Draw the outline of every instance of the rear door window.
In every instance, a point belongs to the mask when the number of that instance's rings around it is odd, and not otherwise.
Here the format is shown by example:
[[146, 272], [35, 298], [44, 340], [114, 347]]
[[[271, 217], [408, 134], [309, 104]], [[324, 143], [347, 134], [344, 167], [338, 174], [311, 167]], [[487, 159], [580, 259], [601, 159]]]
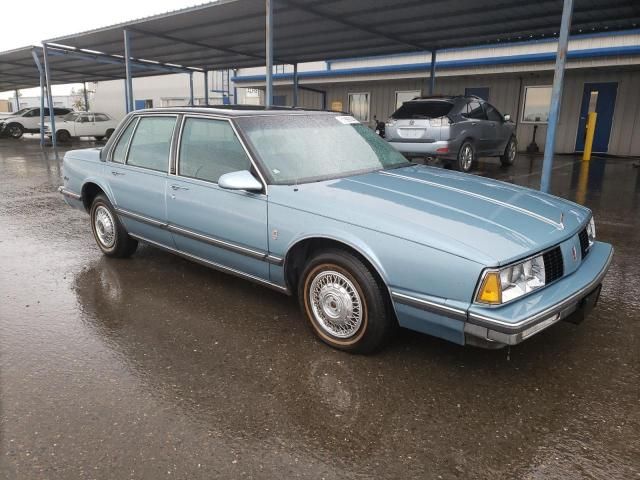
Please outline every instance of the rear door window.
[[453, 107], [452, 103], [444, 101], [422, 101], [418, 102], [405, 102], [397, 111], [392, 114], [392, 118], [397, 119], [410, 119], [433, 118], [437, 118], [445, 116], [449, 114]]
[[196, 118], [186, 118], [181, 137], [178, 174], [182, 176], [204, 180], [216, 183], [221, 175], [235, 171], [251, 169], [251, 163], [249, 158], [228, 121]]
[[480, 102], [473, 100], [467, 104], [466, 114], [462, 114], [467, 118], [480, 120], [486, 120], [487, 118], [486, 114]]
[[148, 117], [142, 117], [139, 121], [130, 145], [126, 163], [130, 165], [157, 171], [166, 172], [168, 169], [169, 157], [171, 146], [171, 142], [176, 121], [176, 118], [171, 116], [150, 116]]

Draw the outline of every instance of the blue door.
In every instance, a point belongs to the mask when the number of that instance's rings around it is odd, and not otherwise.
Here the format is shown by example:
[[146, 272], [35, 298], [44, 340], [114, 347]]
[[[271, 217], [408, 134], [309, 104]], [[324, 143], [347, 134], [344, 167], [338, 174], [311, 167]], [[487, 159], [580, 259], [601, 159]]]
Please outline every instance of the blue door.
[[230, 269], [264, 280], [269, 279], [269, 264], [265, 261], [268, 251], [267, 220], [267, 198], [264, 193], [226, 190], [218, 186], [218, 179], [225, 173], [252, 169], [251, 162], [228, 121], [196, 117], [185, 117], [182, 130], [176, 175], [169, 175], [166, 204], [169, 228], [172, 232], [176, 247], [180, 250], [223, 268]]
[[597, 118], [592, 151], [604, 153], [608, 151], [608, 147], [610, 136], [617, 92], [617, 82], [608, 82], [606, 83], [586, 83], [584, 88], [575, 149], [577, 151], [583, 151], [585, 139], [587, 114], [591, 111], [597, 112]]

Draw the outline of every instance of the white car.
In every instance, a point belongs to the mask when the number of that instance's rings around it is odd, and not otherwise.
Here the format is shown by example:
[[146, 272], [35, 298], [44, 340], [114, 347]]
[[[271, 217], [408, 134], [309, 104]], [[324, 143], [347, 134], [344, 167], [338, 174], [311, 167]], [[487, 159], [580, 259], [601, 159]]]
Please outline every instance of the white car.
[[[22, 109], [3, 118], [0, 118], [0, 136], [7, 136], [18, 139], [25, 133], [40, 133], [40, 107], [31, 107]], [[70, 108], [54, 107], [54, 113], [56, 121], [73, 111]], [[49, 108], [45, 107], [44, 112], [45, 116], [49, 117]]]
[[[119, 122], [113, 119], [108, 115], [104, 113], [92, 112], [72, 112], [65, 116], [59, 120], [56, 117], [56, 136], [58, 141], [63, 142], [67, 142], [73, 137], [91, 136], [98, 140], [109, 138], [117, 126]], [[50, 122], [45, 122], [45, 134], [51, 136]]]

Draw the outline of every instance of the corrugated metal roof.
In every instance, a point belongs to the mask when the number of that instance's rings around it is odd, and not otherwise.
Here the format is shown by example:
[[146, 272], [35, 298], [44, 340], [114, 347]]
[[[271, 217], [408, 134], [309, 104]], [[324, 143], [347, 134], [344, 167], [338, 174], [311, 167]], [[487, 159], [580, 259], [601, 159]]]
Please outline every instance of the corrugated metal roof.
[[[274, 54], [276, 63], [291, 63], [450, 48], [555, 36], [559, 28], [563, 1], [558, 0], [371, 0], [274, 0]], [[131, 31], [132, 55], [138, 58], [207, 69], [236, 68], [264, 65], [265, 0], [221, 0], [215, 2], [90, 31], [46, 40], [50, 43], [115, 55], [123, 54], [123, 28]], [[628, 29], [640, 26], [640, 2], [633, 0], [575, 0], [572, 33]], [[102, 70], [80, 60], [84, 74], [76, 76], [54, 73], [54, 79], [63, 78], [65, 82], [88, 80], [87, 76], [105, 74], [123, 77], [122, 67], [102, 66]], [[73, 69], [78, 65], [65, 64]], [[0, 91], [4, 82], [0, 79]], [[0, 54], [1, 63], [5, 54]]]

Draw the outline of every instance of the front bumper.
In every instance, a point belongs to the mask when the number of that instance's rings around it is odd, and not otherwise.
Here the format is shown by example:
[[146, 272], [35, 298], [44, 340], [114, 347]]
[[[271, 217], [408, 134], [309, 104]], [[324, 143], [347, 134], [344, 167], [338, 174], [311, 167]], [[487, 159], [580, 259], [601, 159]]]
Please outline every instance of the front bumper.
[[500, 307], [490, 307], [475, 305], [469, 308], [467, 321], [464, 327], [465, 343], [492, 348], [518, 344], [563, 319], [577, 323], [586, 316], [596, 303], [600, 292], [600, 287], [611, 263], [614, 251], [611, 245], [599, 242], [595, 242], [587, 256], [578, 270], [536, 293], [527, 296], [522, 299]]

